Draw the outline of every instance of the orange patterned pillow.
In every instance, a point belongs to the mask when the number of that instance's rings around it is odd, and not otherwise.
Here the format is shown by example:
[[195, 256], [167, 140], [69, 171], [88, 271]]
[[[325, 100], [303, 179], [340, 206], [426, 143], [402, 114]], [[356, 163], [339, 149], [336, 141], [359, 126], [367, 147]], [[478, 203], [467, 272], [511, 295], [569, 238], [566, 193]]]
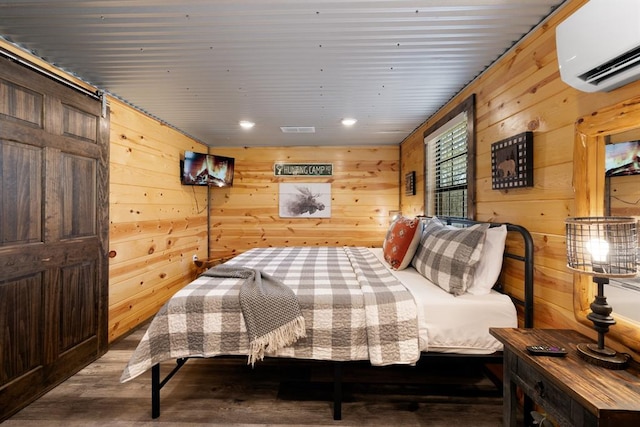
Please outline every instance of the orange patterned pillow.
[[401, 270], [407, 267], [411, 261], [417, 248], [421, 235], [422, 224], [419, 218], [412, 219], [404, 217], [400, 217], [392, 223], [388, 231], [383, 244], [383, 250], [384, 258], [394, 270]]

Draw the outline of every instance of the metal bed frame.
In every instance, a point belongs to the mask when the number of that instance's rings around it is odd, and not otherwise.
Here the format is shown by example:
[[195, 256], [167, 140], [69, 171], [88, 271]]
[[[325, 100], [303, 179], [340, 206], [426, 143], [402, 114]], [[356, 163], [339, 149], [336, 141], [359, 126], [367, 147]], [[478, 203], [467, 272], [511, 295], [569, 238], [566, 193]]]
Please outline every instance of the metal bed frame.
[[[533, 275], [534, 265], [533, 261], [534, 249], [533, 240], [527, 229], [521, 226], [508, 223], [489, 223], [491, 228], [506, 225], [508, 232], [519, 234], [523, 241], [524, 254], [513, 253], [506, 245], [503, 257], [516, 260], [523, 263], [524, 277], [524, 300], [508, 294], [514, 303], [523, 308], [524, 328], [532, 328], [534, 319], [533, 304], [534, 299], [533, 286]], [[160, 414], [160, 391], [190, 358], [178, 358], [176, 362], [176, 366], [161, 380], [160, 364], [155, 364], [151, 369], [151, 390], [152, 418], [158, 418]], [[343, 364], [349, 362], [334, 362], [333, 389], [333, 420], [342, 420], [342, 403], [343, 395], [342, 378]], [[449, 353], [423, 352], [421, 357], [445, 359], [463, 358], [467, 359], [471, 358], [480, 363], [502, 363], [502, 352], [485, 355], [464, 355]], [[448, 217], [437, 217], [448, 225], [464, 227], [484, 223], [477, 221], [460, 218]], [[503, 284], [499, 280], [493, 288], [505, 294]], [[525, 401], [525, 412], [532, 407], [532, 402]], [[498, 381], [489, 374], [492, 381], [497, 385]]]

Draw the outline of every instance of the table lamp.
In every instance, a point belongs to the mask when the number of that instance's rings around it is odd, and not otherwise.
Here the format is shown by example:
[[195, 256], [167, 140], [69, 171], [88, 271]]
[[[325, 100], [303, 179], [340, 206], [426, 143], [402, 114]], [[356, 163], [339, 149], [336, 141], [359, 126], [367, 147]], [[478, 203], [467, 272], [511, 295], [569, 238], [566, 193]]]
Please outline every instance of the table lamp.
[[580, 356], [588, 362], [610, 369], [624, 369], [629, 359], [628, 355], [618, 353], [604, 344], [606, 334], [611, 326], [616, 323], [611, 315], [612, 309], [604, 295], [604, 285], [609, 283], [610, 278], [635, 277], [638, 272], [638, 239], [636, 219], [629, 217], [583, 217], [566, 219], [567, 266], [577, 272], [593, 276], [593, 280], [597, 285], [597, 295], [590, 305], [591, 311], [586, 317], [593, 322], [598, 335], [598, 343], [578, 344], [577, 349]]

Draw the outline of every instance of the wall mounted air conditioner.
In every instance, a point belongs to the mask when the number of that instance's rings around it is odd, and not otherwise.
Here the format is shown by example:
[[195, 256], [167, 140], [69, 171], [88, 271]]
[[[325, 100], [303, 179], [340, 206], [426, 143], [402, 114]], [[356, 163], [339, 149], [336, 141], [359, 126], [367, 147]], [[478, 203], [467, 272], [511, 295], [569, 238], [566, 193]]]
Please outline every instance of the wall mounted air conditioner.
[[561, 79], [571, 86], [585, 92], [609, 91], [636, 80], [640, 79], [640, 0], [591, 0], [556, 27], [556, 40]]

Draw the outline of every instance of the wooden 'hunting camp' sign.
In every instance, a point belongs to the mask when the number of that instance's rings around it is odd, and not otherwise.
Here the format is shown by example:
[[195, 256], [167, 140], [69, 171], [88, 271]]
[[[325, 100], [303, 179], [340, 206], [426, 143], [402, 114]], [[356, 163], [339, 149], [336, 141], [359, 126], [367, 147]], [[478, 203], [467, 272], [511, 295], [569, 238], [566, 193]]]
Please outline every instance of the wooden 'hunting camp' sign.
[[274, 163], [274, 176], [331, 176], [333, 171], [333, 165], [329, 163]]

